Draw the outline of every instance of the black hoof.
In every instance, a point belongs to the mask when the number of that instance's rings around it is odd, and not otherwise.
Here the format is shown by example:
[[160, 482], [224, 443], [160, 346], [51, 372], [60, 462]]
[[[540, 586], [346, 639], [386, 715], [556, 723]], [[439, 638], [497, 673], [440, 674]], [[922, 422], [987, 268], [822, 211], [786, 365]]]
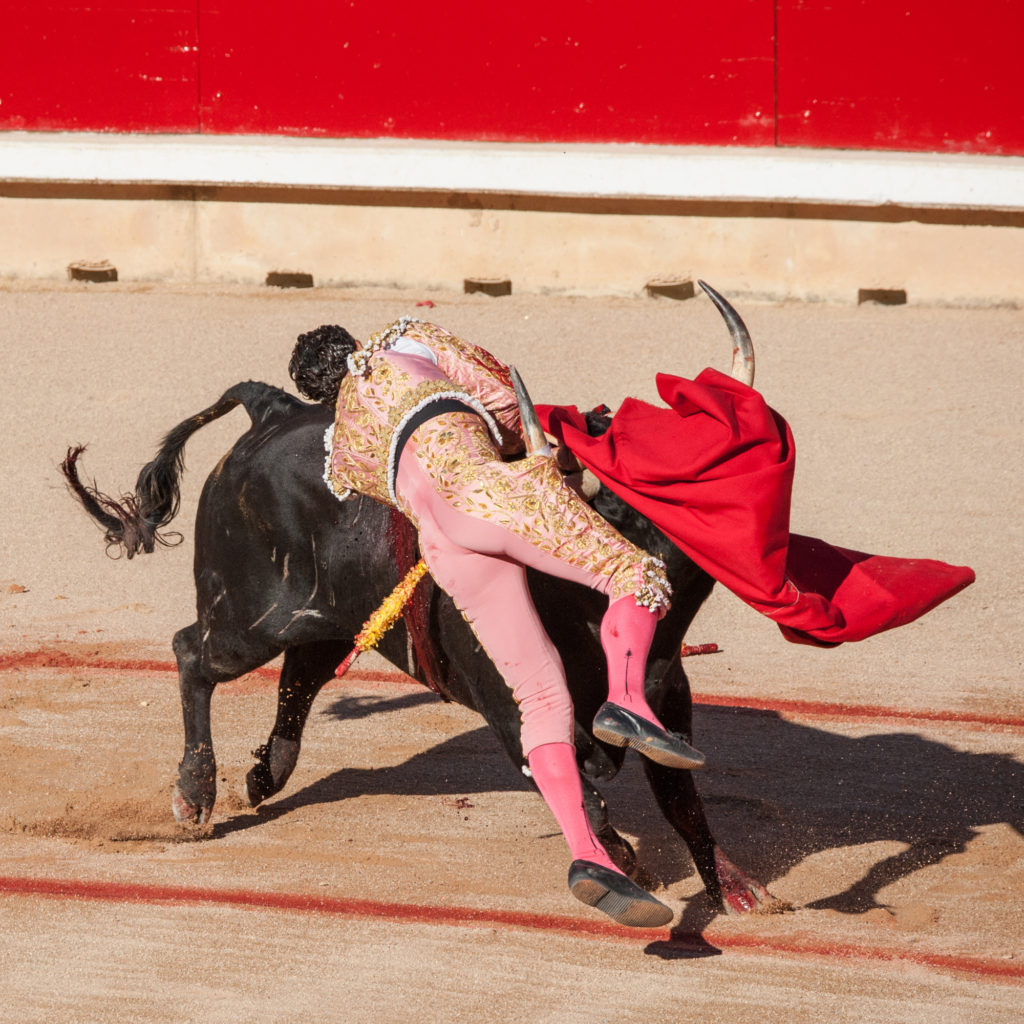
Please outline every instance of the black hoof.
[[205, 802], [198, 799], [191, 799], [185, 795], [180, 786], [176, 785], [173, 790], [171, 803], [173, 816], [179, 824], [188, 825], [204, 825], [209, 821], [212, 811], [213, 801]]
[[276, 736], [272, 736], [268, 745], [262, 745], [252, 753], [258, 760], [246, 775], [247, 796], [250, 806], [255, 807], [269, 797], [280, 791], [288, 781], [297, 762], [300, 747], [299, 743]]
[[275, 792], [273, 780], [266, 756], [269, 752], [265, 745], [253, 752], [259, 760], [249, 771], [246, 776], [246, 792], [250, 807], [256, 807]]

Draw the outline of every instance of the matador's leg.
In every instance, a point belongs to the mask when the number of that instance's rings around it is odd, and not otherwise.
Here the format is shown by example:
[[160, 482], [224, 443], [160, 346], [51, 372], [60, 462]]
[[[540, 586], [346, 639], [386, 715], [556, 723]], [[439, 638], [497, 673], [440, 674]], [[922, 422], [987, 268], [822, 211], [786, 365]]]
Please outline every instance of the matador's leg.
[[668, 606], [671, 592], [661, 563], [627, 541], [565, 485], [549, 459], [529, 458], [517, 463], [504, 463], [494, 458], [493, 449], [477, 417], [453, 412], [419, 426], [400, 464], [398, 489], [412, 509], [427, 508], [443, 534], [465, 549], [501, 557], [589, 587], [607, 595], [612, 603], [602, 622], [601, 641], [608, 662], [609, 700], [599, 711], [594, 724], [596, 737], [618, 746], [632, 746], [651, 759], [671, 767], [700, 768], [705, 757], [682, 738], [666, 731], [645, 699], [643, 684], [647, 658], [657, 620]]
[[572, 858], [569, 876], [570, 889], [578, 899], [605, 912], [624, 925], [655, 926], [667, 923], [673, 917], [671, 910], [635, 884], [617, 868], [593, 832], [586, 810], [573, 745], [573, 713], [561, 659], [541, 624], [529, 594], [523, 566], [506, 558], [477, 552], [455, 543], [432, 515], [440, 500], [426, 493], [417, 501], [416, 470], [406, 473], [399, 471], [399, 484], [405, 498], [416, 511], [421, 550], [435, 581], [452, 597], [514, 693], [522, 716], [522, 744], [535, 782], [565, 838]]

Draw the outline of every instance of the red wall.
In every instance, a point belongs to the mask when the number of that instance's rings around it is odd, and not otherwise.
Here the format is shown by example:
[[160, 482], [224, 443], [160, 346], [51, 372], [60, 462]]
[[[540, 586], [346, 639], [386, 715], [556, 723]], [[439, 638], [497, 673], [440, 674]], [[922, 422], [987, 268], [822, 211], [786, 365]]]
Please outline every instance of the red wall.
[[303, 19], [291, 21], [273, 13], [281, 8], [248, 0], [221, 0], [216, 11], [202, 14], [202, 124], [214, 132], [248, 131], [372, 137], [384, 135], [452, 139], [677, 142], [699, 138], [710, 144], [767, 144], [773, 140], [773, 12], [767, 0], [717, 0], [710, 23], [696, 25], [687, 3], [638, 4], [630, 17], [621, 0], [522, 0], [496, 15], [497, 7], [471, 2], [382, 4], [377, 0], [313, 0], [303, 6]]
[[200, 130], [198, 115], [198, 41], [196, 0], [159, 0], [153, 4], [127, 0], [4, 0], [0, 47], [0, 128], [51, 130], [171, 131], [192, 132]]
[[1024, 154], [1024, 86], [1020, 68], [1024, 31], [1023, 0], [901, 0], [778, 0], [779, 73], [778, 84], [778, 142], [784, 145]]
[[618, 0], [524, 0], [503, 10], [461, 0], [430, 4], [405, 0], [311, 0], [291, 7], [258, 0], [5, 0], [5, 28], [0, 34], [0, 129], [298, 134], [341, 137], [403, 137], [444, 139], [815, 146], [1024, 154], [1024, 93], [1013, 70], [1024, 24], [1021, 0], [976, 0], [967, 11], [950, 0], [721, 0], [711, 3], [663, 0], [630, 6]]

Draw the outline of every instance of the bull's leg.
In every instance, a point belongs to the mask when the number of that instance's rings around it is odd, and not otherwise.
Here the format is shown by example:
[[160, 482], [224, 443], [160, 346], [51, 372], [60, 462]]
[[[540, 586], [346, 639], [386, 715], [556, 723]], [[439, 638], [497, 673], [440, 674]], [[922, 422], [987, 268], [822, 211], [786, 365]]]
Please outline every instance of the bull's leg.
[[203, 824], [209, 819], [216, 798], [216, 768], [210, 721], [210, 704], [215, 683], [204, 678], [201, 666], [201, 644], [198, 622], [177, 632], [172, 645], [177, 660], [185, 736], [184, 754], [178, 769], [178, 778], [172, 796], [172, 811], [177, 822]]
[[251, 806], [256, 806], [282, 789], [287, 782], [297, 762], [303, 729], [315, 698], [325, 683], [333, 677], [335, 669], [345, 653], [344, 646], [335, 641], [324, 641], [291, 648], [286, 651], [279, 683], [277, 717], [267, 742], [254, 752], [257, 762], [246, 776], [247, 795]]
[[[644, 759], [644, 769], [658, 805], [667, 820], [686, 842], [697, 870], [712, 901], [729, 914], [752, 912], [776, 912], [792, 908], [787, 903], [774, 897], [760, 882], [748, 875], [729, 860], [714, 840], [692, 774], [688, 771], [664, 767]], [[692, 736], [692, 700], [689, 683], [677, 657], [673, 657], [662, 677], [648, 677], [648, 700], [667, 728], [678, 732], [690, 740]]]
[[584, 804], [594, 832], [618, 868], [631, 877], [635, 875], [638, 866], [635, 852], [631, 844], [617, 832], [611, 823], [608, 812], [608, 805], [600, 793], [589, 781], [586, 777], [582, 776]]
[[210, 719], [211, 700], [216, 683], [235, 678], [264, 664], [280, 651], [268, 645], [249, 648], [242, 646], [219, 651], [215, 669], [211, 667], [213, 659], [202, 655], [210, 650], [209, 636], [202, 638], [199, 623], [178, 631], [173, 640], [173, 649], [177, 660], [185, 736], [185, 745], [172, 798], [172, 809], [176, 820], [182, 823], [205, 824], [211, 816], [216, 796], [216, 765]]
[[689, 771], [668, 768], [645, 761], [644, 768], [659, 807], [667, 820], [686, 842], [710, 899], [719, 907], [731, 914], [758, 910], [763, 912], [786, 909], [785, 904], [777, 899], [759, 882], [745, 873], [729, 860], [715, 842], [706, 818], [703, 806]]

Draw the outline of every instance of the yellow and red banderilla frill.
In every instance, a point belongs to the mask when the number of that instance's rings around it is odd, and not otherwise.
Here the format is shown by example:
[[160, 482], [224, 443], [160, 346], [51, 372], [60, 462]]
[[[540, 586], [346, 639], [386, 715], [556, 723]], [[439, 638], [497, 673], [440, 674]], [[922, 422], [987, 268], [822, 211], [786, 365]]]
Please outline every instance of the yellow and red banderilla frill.
[[427, 565], [421, 558], [406, 574], [401, 581], [364, 623], [354, 640], [354, 647], [336, 669], [335, 676], [340, 679], [346, 673], [360, 653], [377, 646], [383, 636], [397, 620], [411, 597], [416, 587], [427, 571]]

